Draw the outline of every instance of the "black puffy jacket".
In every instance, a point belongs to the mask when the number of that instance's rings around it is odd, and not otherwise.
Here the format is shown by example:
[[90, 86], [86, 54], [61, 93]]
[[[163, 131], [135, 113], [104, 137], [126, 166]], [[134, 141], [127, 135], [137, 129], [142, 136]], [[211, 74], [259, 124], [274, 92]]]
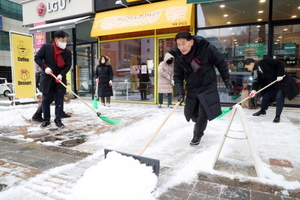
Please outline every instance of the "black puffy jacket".
[[179, 49], [175, 46], [170, 52], [175, 58], [174, 69], [174, 80], [176, 88], [178, 94], [185, 94], [184, 87], [184, 82], [187, 91], [186, 96], [185, 107], [184, 112], [188, 122], [196, 109], [197, 101], [200, 101], [203, 106], [206, 113], [208, 119], [211, 120], [215, 118], [221, 114], [220, 100], [217, 88], [217, 77], [215, 67], [217, 68], [221, 76], [224, 81], [229, 80], [230, 76], [227, 65], [223, 57], [216, 47], [211, 44], [202, 37], [198, 36], [193, 36], [195, 52], [194, 57], [198, 59], [201, 63], [200, 62], [201, 70], [197, 73], [194, 72], [190, 64], [185, 61]]

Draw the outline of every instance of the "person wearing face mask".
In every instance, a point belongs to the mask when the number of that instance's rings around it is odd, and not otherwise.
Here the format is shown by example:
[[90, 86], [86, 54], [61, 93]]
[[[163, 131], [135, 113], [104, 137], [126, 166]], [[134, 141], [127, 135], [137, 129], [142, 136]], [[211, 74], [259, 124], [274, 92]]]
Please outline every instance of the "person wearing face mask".
[[165, 57], [164, 55], [164, 60], [161, 62], [160, 63], [158, 67], [158, 90], [159, 96], [158, 100], [159, 102], [158, 106], [160, 109], [163, 103], [163, 95], [166, 93], [168, 97], [168, 107], [171, 108], [172, 108], [172, 101], [173, 83], [174, 85], [173, 76], [173, 61], [174, 57], [169, 53], [166, 53]]
[[169, 52], [174, 56], [174, 80], [179, 102], [185, 101], [184, 114], [188, 122], [191, 118], [194, 123], [193, 137], [190, 143], [191, 146], [198, 145], [202, 137], [207, 126], [208, 120], [212, 120], [217, 117], [222, 113], [221, 108], [219, 94], [217, 88], [218, 85], [217, 80], [216, 70], [217, 68], [230, 94], [232, 91], [232, 85], [228, 68], [223, 56], [216, 47], [200, 36], [192, 35], [187, 31], [181, 31], [175, 37], [176, 46]]
[[101, 99], [101, 104], [104, 106], [110, 107], [110, 97], [113, 96], [112, 85], [113, 76], [113, 72], [110, 58], [107, 56], [103, 55], [99, 58], [95, 73], [95, 77], [98, 89], [98, 97], [102, 98]]
[[[66, 48], [68, 37], [69, 36], [66, 32], [62, 31], [58, 31], [54, 33], [54, 38], [52, 43], [44, 44], [36, 54], [34, 59], [37, 64], [41, 69], [40, 86], [40, 90], [42, 93], [42, 100], [43, 122], [41, 125], [42, 129], [50, 125], [50, 106], [52, 102], [54, 94], [55, 108], [55, 117], [54, 122], [58, 128], [63, 128], [65, 127], [61, 120], [63, 115], [64, 99], [64, 94], [66, 93], [66, 89], [60, 82], [60, 81], [66, 84], [66, 73], [70, 70], [72, 61], [72, 55], [70, 50]], [[51, 75], [55, 75], [57, 77], [56, 79]]]

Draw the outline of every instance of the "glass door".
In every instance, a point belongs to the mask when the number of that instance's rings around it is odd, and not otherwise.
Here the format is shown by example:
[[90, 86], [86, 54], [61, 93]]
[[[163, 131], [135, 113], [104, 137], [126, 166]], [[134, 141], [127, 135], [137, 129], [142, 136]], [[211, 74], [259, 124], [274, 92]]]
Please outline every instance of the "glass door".
[[95, 83], [93, 83], [94, 77], [93, 79], [94, 73], [94, 68], [97, 56], [96, 53], [96, 44], [92, 43], [94, 44], [77, 45], [77, 57], [76, 64], [77, 62], [76, 69], [76, 79], [75, 84], [78, 95], [81, 96], [92, 97], [94, 93], [94, 87]]
[[[159, 50], [158, 48], [157, 68], [161, 61], [163, 61], [165, 54], [172, 50], [175, 44], [174, 36], [165, 38], [158, 38], [158, 44]], [[173, 103], [174, 101], [174, 97], [178, 96], [177, 95], [177, 93], [175, 87], [173, 87], [173, 94], [172, 92], [173, 99]], [[164, 96], [163, 99], [165, 105], [167, 102], [167, 96]], [[155, 91], [157, 91], [157, 95], [158, 94], [158, 90]], [[156, 96], [158, 97], [158, 95]], [[157, 85], [158, 87], [158, 84]], [[157, 101], [158, 103], [158, 100]]]

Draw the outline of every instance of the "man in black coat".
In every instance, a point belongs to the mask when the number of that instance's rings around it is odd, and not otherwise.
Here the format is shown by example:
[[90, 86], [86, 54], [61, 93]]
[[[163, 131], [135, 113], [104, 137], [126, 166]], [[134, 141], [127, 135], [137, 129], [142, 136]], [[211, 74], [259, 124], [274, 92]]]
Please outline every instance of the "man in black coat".
[[274, 95], [276, 98], [276, 113], [275, 117], [273, 121], [275, 123], [280, 123], [280, 116], [282, 112], [284, 104], [285, 97], [287, 96], [290, 101], [292, 99], [299, 94], [299, 89], [291, 76], [285, 73], [284, 66], [282, 62], [278, 60], [270, 58], [265, 58], [259, 61], [255, 61], [253, 58], [249, 58], [244, 61], [245, 66], [248, 71], [253, 71], [253, 81], [252, 90], [249, 97], [253, 98], [255, 95], [257, 90], [264, 87], [274, 81], [276, 80], [279, 81], [264, 90], [262, 96], [261, 109], [257, 112], [252, 115], [254, 116], [265, 115], [272, 98]]
[[[39, 88], [42, 93], [42, 108], [44, 117], [44, 121], [41, 125], [42, 128], [46, 127], [50, 125], [50, 105], [52, 102], [52, 96], [54, 93], [55, 107], [55, 117], [54, 121], [57, 127], [64, 128], [64, 125], [61, 121], [62, 116], [63, 112], [64, 101], [64, 94], [66, 93], [66, 89], [60, 82], [60, 81], [66, 84], [66, 73], [70, 70], [72, 61], [72, 57], [70, 49], [66, 49], [67, 41], [69, 35], [63, 31], [58, 31], [54, 33], [54, 39], [53, 43], [45, 44], [42, 46], [35, 56], [35, 62], [38, 64], [42, 71], [42, 75], [40, 78], [40, 88]], [[55, 75], [57, 77], [56, 79], [51, 75]]]
[[190, 145], [198, 145], [206, 129], [208, 120], [212, 120], [221, 114], [221, 108], [219, 94], [217, 88], [217, 76], [215, 71], [215, 67], [217, 68], [228, 89], [232, 90], [232, 84], [230, 80], [230, 76], [227, 65], [223, 57], [217, 49], [216, 47], [211, 44], [202, 37], [193, 35], [186, 31], [182, 31], [175, 36], [176, 46], [170, 52], [174, 57], [174, 80], [179, 102], [183, 102], [186, 88], [186, 93], [184, 113], [187, 121], [191, 120], [195, 122], [193, 134], [193, 138], [190, 143]]

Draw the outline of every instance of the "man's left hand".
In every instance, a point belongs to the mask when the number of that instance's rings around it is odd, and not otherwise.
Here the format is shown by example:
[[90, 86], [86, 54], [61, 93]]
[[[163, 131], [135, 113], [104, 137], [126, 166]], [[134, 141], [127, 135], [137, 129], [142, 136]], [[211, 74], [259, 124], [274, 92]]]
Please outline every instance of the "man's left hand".
[[62, 75], [59, 74], [56, 78], [55, 82], [56, 80], [56, 84], [57, 83], [61, 82], [62, 78]]
[[226, 80], [228, 81], [225, 81], [225, 85], [228, 90], [229, 88], [229, 95], [232, 95], [233, 93], [233, 88], [232, 84], [230, 80]]
[[284, 77], [285, 76], [278, 76], [277, 78], [277, 82], [281, 81]]

